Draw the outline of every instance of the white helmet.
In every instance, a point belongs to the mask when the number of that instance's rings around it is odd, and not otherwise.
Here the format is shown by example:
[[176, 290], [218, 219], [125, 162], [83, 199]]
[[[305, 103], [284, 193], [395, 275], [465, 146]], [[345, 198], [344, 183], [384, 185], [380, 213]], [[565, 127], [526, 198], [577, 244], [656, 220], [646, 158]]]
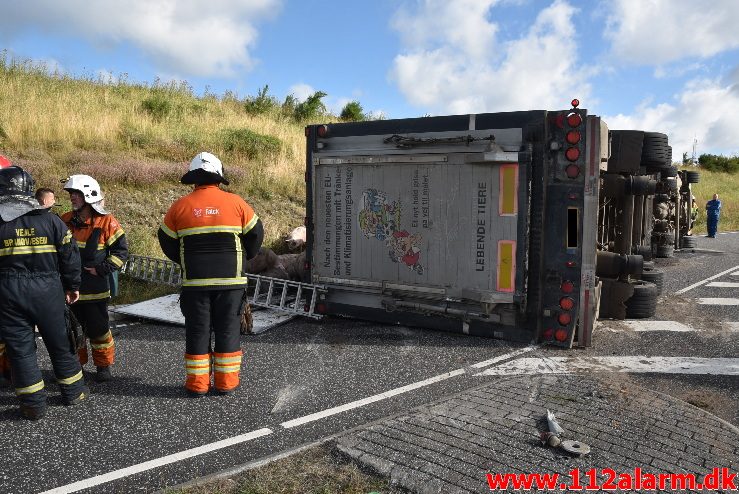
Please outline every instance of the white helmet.
[[71, 191], [77, 191], [83, 194], [86, 203], [90, 204], [93, 209], [99, 213], [104, 215], [109, 213], [104, 209], [103, 202], [104, 198], [99, 184], [95, 179], [87, 175], [71, 175], [64, 186], [64, 190]]
[[182, 183], [197, 183], [198, 176], [205, 172], [215, 175], [219, 180], [221, 182], [228, 185], [229, 183], [224, 176], [222, 163], [216, 156], [208, 152], [200, 152], [191, 160], [188, 173], [183, 176], [181, 180]]

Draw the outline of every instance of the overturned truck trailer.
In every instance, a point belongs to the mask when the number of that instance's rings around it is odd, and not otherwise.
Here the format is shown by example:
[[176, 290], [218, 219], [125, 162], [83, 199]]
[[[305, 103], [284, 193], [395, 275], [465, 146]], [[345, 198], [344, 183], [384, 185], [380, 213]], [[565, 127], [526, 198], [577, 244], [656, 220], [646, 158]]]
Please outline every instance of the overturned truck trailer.
[[307, 266], [310, 282], [327, 287], [315, 310], [321, 313], [522, 341], [538, 340], [565, 347], [589, 345], [600, 294], [595, 272], [601, 168], [605, 170], [609, 154], [609, 133], [604, 121], [579, 108], [576, 99], [571, 109], [448, 116], [307, 126]]

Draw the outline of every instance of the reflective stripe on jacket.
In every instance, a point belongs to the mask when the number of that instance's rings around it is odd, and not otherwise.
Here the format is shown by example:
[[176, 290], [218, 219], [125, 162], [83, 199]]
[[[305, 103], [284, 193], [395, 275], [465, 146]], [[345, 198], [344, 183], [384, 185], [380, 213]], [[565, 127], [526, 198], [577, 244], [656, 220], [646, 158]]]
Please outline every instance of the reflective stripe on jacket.
[[80, 254], [68, 228], [57, 216], [41, 210], [37, 210], [28, 213], [10, 222], [0, 222], [0, 272], [10, 275], [60, 277], [65, 290], [77, 290], [80, 286]]
[[107, 275], [122, 268], [128, 256], [128, 247], [125, 233], [117, 220], [112, 214], [100, 215], [95, 213], [80, 228], [72, 223], [74, 212], [70, 211], [62, 215], [62, 219], [70, 229], [79, 247], [83, 267], [95, 267], [98, 275], [93, 275], [83, 269], [80, 290], [80, 302], [105, 300], [110, 297], [110, 289]]
[[[176, 201], [166, 214], [159, 231], [159, 238], [164, 252], [174, 261], [180, 264], [182, 269], [182, 286], [186, 289], [206, 289], [241, 288], [248, 282], [244, 270], [247, 258], [247, 253], [244, 243], [246, 237], [259, 221], [251, 206], [238, 196], [222, 190], [216, 185], [202, 185], [196, 187], [192, 192]], [[178, 251], [180, 256], [169, 254]]]

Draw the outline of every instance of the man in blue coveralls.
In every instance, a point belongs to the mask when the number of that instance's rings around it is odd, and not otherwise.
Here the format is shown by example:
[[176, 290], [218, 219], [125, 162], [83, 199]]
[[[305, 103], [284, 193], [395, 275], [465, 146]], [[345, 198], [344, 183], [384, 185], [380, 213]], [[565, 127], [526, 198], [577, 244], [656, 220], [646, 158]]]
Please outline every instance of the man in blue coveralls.
[[715, 238], [717, 230], [719, 219], [721, 207], [722, 206], [721, 202], [718, 198], [718, 194], [714, 194], [712, 200], [708, 201], [706, 205], [707, 217], [707, 223], [708, 237]]

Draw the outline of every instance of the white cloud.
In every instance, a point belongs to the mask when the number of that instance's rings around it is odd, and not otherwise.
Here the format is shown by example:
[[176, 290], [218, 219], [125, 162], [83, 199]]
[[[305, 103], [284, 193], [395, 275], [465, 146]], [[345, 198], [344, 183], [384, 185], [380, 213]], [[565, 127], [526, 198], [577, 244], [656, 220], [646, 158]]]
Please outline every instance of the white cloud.
[[705, 153], [735, 155], [739, 154], [739, 142], [736, 129], [739, 129], [739, 70], [726, 80], [694, 79], [687, 83], [676, 97], [674, 103], [663, 103], [652, 105], [648, 102], [640, 104], [632, 115], [603, 116], [610, 129], [641, 129], [660, 132], [668, 134], [673, 151], [673, 159], [678, 160], [684, 151], [692, 154], [693, 139], [698, 139], [698, 154]]
[[311, 86], [307, 84], [303, 83], [298, 83], [293, 85], [288, 88], [288, 94], [292, 94], [299, 102], [303, 102], [310, 96], [317, 91]]
[[585, 101], [590, 95], [589, 74], [578, 63], [573, 17], [577, 10], [564, 0], [557, 0], [539, 13], [534, 23], [521, 38], [499, 43], [496, 37], [497, 25], [487, 19], [497, 0], [474, 1], [470, 0], [425, 0], [413, 17], [405, 10], [399, 12], [393, 22], [395, 28], [402, 31], [406, 49], [404, 53], [396, 56], [391, 76], [407, 99], [412, 103], [434, 113], [455, 113], [520, 110], [564, 107], [573, 96]]
[[739, 2], [735, 0], [608, 0], [606, 4], [610, 11], [607, 17], [606, 38], [610, 40], [614, 54], [624, 61], [640, 64], [658, 65], [690, 57], [706, 58], [727, 50], [739, 48], [739, 36], [736, 29], [739, 24]]
[[190, 76], [232, 76], [237, 69], [248, 69], [255, 63], [250, 54], [257, 38], [256, 22], [273, 15], [280, 8], [281, 0], [211, 0], [205, 4], [191, 0], [98, 0], [91, 2], [83, 0], [35, 0], [22, 2], [12, 2], [4, 6], [0, 23], [0, 31], [7, 37], [26, 28], [38, 29], [52, 33], [68, 34], [84, 38], [101, 49], [128, 42], [137, 47], [158, 69]]

